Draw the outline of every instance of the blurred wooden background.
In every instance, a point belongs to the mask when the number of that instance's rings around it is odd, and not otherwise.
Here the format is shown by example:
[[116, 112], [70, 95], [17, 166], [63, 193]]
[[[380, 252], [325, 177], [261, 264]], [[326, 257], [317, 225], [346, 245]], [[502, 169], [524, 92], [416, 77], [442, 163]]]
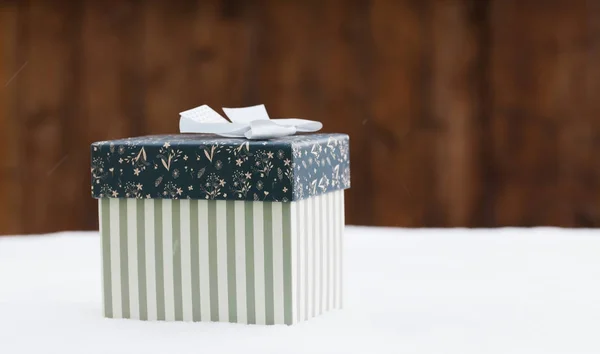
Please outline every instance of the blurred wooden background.
[[145, 1], [0, 0], [0, 234], [9, 234], [97, 228], [96, 205], [89, 192], [89, 145], [92, 141], [144, 134], [177, 132], [179, 111], [205, 103], [215, 107], [265, 103], [273, 116], [293, 116], [322, 120], [327, 130], [351, 135], [352, 189], [347, 192], [347, 222], [351, 224], [419, 227], [465, 226], [474, 227], [551, 225], [587, 227], [600, 225], [600, 0], [475, 0], [403, 1], [399, 0]]

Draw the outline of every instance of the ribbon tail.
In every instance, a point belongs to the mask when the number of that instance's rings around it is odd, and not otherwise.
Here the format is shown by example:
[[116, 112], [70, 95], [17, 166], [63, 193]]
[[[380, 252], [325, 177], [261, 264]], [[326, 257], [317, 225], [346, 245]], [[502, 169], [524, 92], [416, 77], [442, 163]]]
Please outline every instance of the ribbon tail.
[[279, 125], [288, 127], [292, 126], [295, 127], [297, 132], [315, 132], [320, 130], [323, 126], [322, 122], [317, 121], [302, 119], [291, 118], [289, 119], [271, 119], [271, 121]]
[[250, 122], [250, 129], [243, 135], [248, 139], [254, 140], [261, 139], [269, 139], [293, 135], [296, 133], [296, 128], [293, 126], [283, 126], [276, 123], [270, 120], [259, 120]]

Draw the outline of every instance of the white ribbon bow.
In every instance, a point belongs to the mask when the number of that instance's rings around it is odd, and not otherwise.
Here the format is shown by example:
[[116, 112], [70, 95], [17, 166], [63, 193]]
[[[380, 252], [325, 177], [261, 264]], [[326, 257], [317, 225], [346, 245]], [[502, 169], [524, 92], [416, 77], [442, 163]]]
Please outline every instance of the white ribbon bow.
[[244, 137], [248, 139], [268, 139], [292, 135], [298, 132], [314, 132], [319, 130], [323, 127], [321, 122], [302, 119], [270, 119], [263, 104], [254, 106], [238, 108], [223, 108], [223, 110], [231, 122], [230, 122], [207, 105], [203, 105], [180, 113], [180, 133], [207, 133], [216, 134], [225, 137]]

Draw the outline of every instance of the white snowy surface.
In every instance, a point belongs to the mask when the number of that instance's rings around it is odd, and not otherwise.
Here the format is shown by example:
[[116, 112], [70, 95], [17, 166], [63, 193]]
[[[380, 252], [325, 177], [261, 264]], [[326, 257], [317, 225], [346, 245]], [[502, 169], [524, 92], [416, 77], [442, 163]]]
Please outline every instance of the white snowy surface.
[[474, 230], [418, 230], [348, 227], [345, 240], [346, 262], [346, 308], [294, 326], [255, 326], [221, 323], [175, 323], [104, 319], [101, 315], [100, 246], [97, 233], [66, 233], [42, 236], [0, 237], [0, 353], [103, 353], [278, 353], [361, 353], [436, 353], [528, 353], [600, 353], [600, 230], [526, 229]]

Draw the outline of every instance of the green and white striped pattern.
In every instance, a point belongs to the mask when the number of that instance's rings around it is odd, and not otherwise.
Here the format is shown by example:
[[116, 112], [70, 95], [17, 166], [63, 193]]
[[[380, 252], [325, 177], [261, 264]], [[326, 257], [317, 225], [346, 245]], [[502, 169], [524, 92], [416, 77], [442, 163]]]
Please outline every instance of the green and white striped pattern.
[[343, 190], [293, 202], [256, 202], [244, 201], [99, 198], [100, 233], [102, 237], [104, 312], [106, 317], [148, 320], [187, 321], [217, 321], [256, 324], [292, 324], [342, 306], [342, 239], [344, 220]]

